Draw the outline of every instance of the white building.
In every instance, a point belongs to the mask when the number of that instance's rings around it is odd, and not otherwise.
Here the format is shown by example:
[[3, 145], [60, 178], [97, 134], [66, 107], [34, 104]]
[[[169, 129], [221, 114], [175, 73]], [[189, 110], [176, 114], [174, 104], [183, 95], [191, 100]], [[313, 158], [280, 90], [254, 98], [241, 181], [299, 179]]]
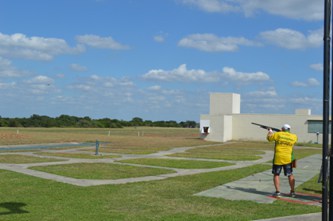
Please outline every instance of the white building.
[[240, 95], [233, 93], [210, 93], [210, 113], [201, 115], [200, 118], [200, 130], [202, 137], [209, 141], [224, 142], [232, 140], [245, 140], [262, 141], [266, 140], [267, 131], [260, 127], [252, 124], [252, 122], [265, 125], [276, 128], [281, 128], [283, 124], [289, 124], [291, 127], [291, 132], [297, 134], [298, 138], [298, 142], [307, 143], [322, 143], [322, 115], [311, 115], [311, 109], [297, 109], [294, 114], [240, 114]]

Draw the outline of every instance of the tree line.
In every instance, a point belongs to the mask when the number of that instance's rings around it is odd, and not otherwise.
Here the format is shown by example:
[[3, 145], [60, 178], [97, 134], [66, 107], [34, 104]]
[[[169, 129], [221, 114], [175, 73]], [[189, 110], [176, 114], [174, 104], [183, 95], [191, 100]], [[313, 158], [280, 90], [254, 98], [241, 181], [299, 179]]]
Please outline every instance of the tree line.
[[65, 115], [61, 115], [57, 117], [53, 118], [48, 116], [43, 116], [35, 114], [28, 118], [4, 118], [0, 116], [0, 127], [57, 127], [64, 127], [87, 128], [118, 128], [136, 126], [164, 127], [172, 127], [193, 128], [198, 127], [198, 123], [194, 121], [177, 122], [172, 120], [168, 121], [159, 121], [143, 120], [142, 118], [136, 117], [129, 121], [114, 119], [107, 118], [97, 119], [92, 119], [86, 116], [84, 117], [80, 117]]

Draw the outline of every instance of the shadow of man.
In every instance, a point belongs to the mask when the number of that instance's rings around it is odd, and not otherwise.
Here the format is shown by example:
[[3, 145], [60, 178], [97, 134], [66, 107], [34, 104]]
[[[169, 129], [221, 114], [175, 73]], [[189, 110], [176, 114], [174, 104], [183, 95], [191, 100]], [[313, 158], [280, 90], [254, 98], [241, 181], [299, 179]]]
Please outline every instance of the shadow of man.
[[3, 202], [5, 203], [0, 203], [0, 207], [7, 209], [9, 211], [1, 212], [0, 211], [0, 215], [15, 214], [25, 213], [29, 213], [29, 212], [21, 208], [27, 205], [25, 203], [11, 202]]

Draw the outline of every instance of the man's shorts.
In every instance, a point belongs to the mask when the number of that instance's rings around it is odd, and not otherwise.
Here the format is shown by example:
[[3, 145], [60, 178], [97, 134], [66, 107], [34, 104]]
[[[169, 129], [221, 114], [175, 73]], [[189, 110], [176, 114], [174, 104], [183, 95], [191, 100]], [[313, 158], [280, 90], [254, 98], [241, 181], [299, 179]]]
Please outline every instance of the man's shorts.
[[284, 165], [275, 165], [275, 163], [272, 167], [272, 174], [276, 175], [280, 175], [282, 169], [283, 167], [284, 174], [285, 176], [289, 176], [293, 174], [293, 172], [292, 163]]

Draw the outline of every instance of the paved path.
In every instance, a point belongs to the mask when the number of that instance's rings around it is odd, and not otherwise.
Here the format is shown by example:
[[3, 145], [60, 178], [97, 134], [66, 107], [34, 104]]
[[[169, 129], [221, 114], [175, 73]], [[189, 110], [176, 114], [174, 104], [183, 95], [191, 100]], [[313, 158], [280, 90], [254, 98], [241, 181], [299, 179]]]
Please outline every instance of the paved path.
[[[46, 156], [37, 155], [33, 152], [0, 153], [3, 154], [17, 154], [47, 158], [57, 158], [65, 161], [23, 164], [0, 164], [0, 169], [8, 170], [17, 172], [41, 178], [48, 179], [79, 186], [90, 186], [110, 184], [121, 184], [145, 181], [160, 180], [172, 177], [197, 174], [202, 173], [227, 170], [240, 168], [258, 164], [264, 163], [272, 159], [272, 151], [266, 151], [261, 157], [261, 159], [253, 161], [235, 161], [215, 160], [192, 158], [169, 157], [170, 154], [184, 152], [191, 149], [203, 147], [204, 146], [196, 146], [192, 147], [175, 148], [165, 151], [161, 151], [156, 153], [144, 155], [126, 154], [118, 154], [120, 158], [98, 159], [82, 159], [62, 157]], [[103, 180], [85, 179], [79, 179], [52, 174], [40, 171], [28, 169], [33, 166], [43, 166], [54, 165], [69, 164], [71, 163], [110, 163], [135, 166], [140, 167], [161, 168], [174, 170], [174, 173], [157, 175], [155, 176], [135, 177], [131, 178]], [[222, 167], [206, 169], [181, 169], [144, 165], [133, 164], [117, 162], [118, 160], [134, 159], [136, 158], [162, 158], [175, 159], [198, 160], [222, 162], [229, 162], [234, 163], [234, 165]], [[42, 150], [48, 152], [74, 152], [72, 153], [82, 152], [82, 150], [74, 149], [69, 149], [65, 150]], [[208, 147], [214, 145], [203, 145]]]
[[[260, 203], [272, 203], [277, 199], [271, 196], [274, 191], [271, 169], [263, 172], [251, 175], [242, 179], [213, 188], [196, 194], [196, 195], [201, 196], [214, 197], [223, 198], [231, 200], [249, 200], [254, 201]], [[296, 187], [316, 176], [320, 170], [321, 164], [321, 155], [313, 155], [299, 160], [298, 159], [298, 164], [294, 171], [296, 182], [295, 187]], [[286, 196], [290, 191], [288, 180], [282, 173], [281, 175], [281, 192], [285, 194], [280, 200], [291, 201], [302, 201], [299, 203], [307, 204], [320, 205], [318, 196], [312, 195], [300, 195], [299, 193], [295, 199]]]
[[[0, 153], [5, 155], [10, 154], [20, 154], [30, 156], [36, 156], [46, 158], [57, 158], [64, 161], [24, 164], [8, 164], [0, 163], [0, 169], [8, 170], [33, 176], [79, 186], [90, 186], [110, 184], [121, 184], [145, 181], [160, 180], [172, 177], [196, 174], [217, 171], [229, 170], [246, 167], [257, 164], [265, 163], [271, 160], [273, 155], [273, 151], [266, 151], [259, 160], [251, 161], [232, 161], [205, 159], [189, 158], [173, 157], [167, 156], [174, 153], [180, 153], [195, 148], [203, 147], [201, 146], [177, 148], [169, 150], [145, 155], [123, 154], [115, 153], [121, 157], [106, 159], [80, 159], [64, 157], [44, 156], [35, 154], [34, 151], [28, 152]], [[223, 167], [207, 169], [183, 169], [167, 168], [165, 169], [173, 169], [174, 173], [155, 176], [137, 177], [124, 179], [106, 180], [77, 179], [29, 169], [29, 167], [77, 163], [110, 163], [145, 167], [160, 168], [166, 167], [161, 167], [122, 163], [116, 161], [134, 158], [162, 158], [175, 159], [198, 160], [234, 163], [234, 165]], [[272, 175], [270, 169], [269, 170], [229, 183], [195, 194], [196, 196], [217, 197], [221, 197], [231, 200], [250, 200], [261, 203], [271, 203], [278, 199], [271, 197], [274, 188], [272, 182]], [[296, 187], [310, 179], [319, 172], [321, 164], [321, 155], [314, 155], [298, 161], [298, 166], [295, 170], [296, 182]], [[268, 219], [259, 220], [262, 221], [316, 221], [321, 219], [321, 213]], [[296, 199], [284, 197], [278, 200], [284, 200], [292, 202], [313, 205], [320, 205], [320, 196], [300, 194], [298, 193]], [[42, 151], [51, 152], [59, 152], [88, 153], [82, 149], [52, 150], [47, 146], [48, 149]], [[290, 192], [286, 177], [281, 176], [281, 182], [282, 192], [286, 193]], [[27, 146], [19, 146], [18, 149], [31, 149], [32, 145]], [[5, 146], [7, 147], [0, 147], [0, 149], [9, 149], [13, 147]], [[41, 144], [37, 149], [44, 149]], [[77, 144], [70, 144], [73, 146], [77, 146]], [[206, 145], [207, 147], [213, 145]]]

